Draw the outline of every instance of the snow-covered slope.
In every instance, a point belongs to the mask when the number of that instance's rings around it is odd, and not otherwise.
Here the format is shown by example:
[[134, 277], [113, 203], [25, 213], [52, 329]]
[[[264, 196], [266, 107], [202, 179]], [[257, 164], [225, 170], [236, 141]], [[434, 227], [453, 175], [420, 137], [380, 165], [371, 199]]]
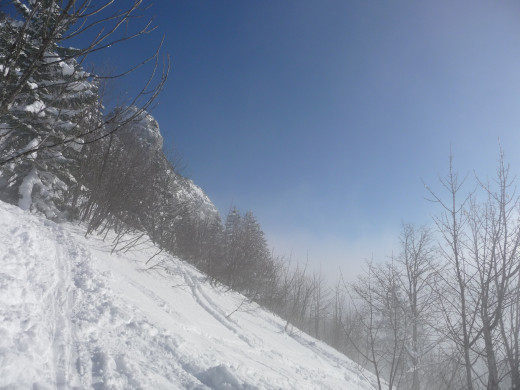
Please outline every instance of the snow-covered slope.
[[84, 238], [82, 227], [68, 224], [54, 224], [0, 201], [0, 388], [13, 389], [256, 389], [372, 389], [372, 376], [338, 352], [304, 334], [285, 334], [283, 321], [253, 304], [245, 303], [240, 295], [211, 287], [200, 273], [180, 260], [158, 255], [145, 264], [155, 252], [150, 245], [144, 244], [132, 252], [112, 254], [110, 245], [95, 237]]

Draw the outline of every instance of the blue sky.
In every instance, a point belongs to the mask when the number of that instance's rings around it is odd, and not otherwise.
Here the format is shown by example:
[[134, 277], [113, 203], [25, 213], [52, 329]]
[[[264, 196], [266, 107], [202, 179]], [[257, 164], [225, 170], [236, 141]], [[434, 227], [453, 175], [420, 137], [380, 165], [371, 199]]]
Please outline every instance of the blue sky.
[[166, 37], [164, 49], [172, 58], [172, 72], [154, 113], [166, 141], [183, 156], [188, 176], [204, 189], [224, 216], [232, 205], [255, 212], [274, 250], [304, 260], [308, 252], [310, 261], [334, 272], [340, 264], [346, 273], [355, 273], [365, 257], [381, 258], [397, 249], [397, 237], [402, 222], [429, 223], [437, 209], [424, 199], [426, 194], [422, 180], [437, 188], [437, 176], [446, 173], [451, 145], [457, 169], [463, 173], [476, 171], [483, 176], [493, 173], [497, 159], [499, 138], [514, 172], [519, 172], [520, 110], [520, 3], [512, 1], [312, 1], [156, 1], [148, 13], [156, 16], [157, 31], [149, 38], [133, 43], [125, 58], [140, 58], [163, 33]]

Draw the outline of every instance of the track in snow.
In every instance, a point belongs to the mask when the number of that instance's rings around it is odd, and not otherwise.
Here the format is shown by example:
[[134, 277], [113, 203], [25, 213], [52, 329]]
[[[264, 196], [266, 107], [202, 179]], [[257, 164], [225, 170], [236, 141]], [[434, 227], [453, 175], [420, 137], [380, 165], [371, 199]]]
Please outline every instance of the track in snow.
[[281, 319], [251, 303], [246, 311], [237, 311], [229, 316], [244, 299], [241, 295], [213, 288], [197, 270], [177, 259], [165, 258], [173, 271], [169, 273], [141, 271], [155, 249], [111, 255], [106, 243], [96, 237], [85, 239], [81, 227], [68, 224], [59, 225], [39, 218], [0, 202], [0, 388], [73, 389], [266, 389], [372, 389], [373, 377], [338, 352], [304, 334], [292, 336], [279, 331], [285, 326]]

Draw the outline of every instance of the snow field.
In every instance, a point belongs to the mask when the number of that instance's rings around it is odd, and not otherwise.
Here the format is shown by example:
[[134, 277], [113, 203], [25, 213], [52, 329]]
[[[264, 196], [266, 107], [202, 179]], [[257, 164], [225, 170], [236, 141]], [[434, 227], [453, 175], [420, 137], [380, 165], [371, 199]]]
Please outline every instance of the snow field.
[[[213, 288], [197, 270], [178, 259], [160, 255], [146, 263], [157, 250], [150, 245], [144, 245], [131, 252], [111, 254], [111, 246], [98, 237], [85, 238], [83, 228], [69, 224], [56, 224], [0, 202], [0, 389], [213, 389], [335, 389], [374, 389], [374, 377], [333, 349], [303, 333], [293, 334], [284, 332], [284, 321], [249, 302], [240, 295], [221, 288]], [[163, 266], [152, 268], [160, 262]]]

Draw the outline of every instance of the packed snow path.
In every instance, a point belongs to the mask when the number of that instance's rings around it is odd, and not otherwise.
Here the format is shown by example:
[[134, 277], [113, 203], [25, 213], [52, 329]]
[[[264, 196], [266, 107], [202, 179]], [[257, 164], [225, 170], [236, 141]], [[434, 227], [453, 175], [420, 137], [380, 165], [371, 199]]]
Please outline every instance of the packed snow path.
[[[128, 253], [111, 254], [111, 246], [97, 237], [84, 238], [81, 227], [69, 224], [56, 224], [0, 202], [0, 388], [11, 389], [262, 389], [350, 389], [354, 390], [373, 389], [373, 377], [338, 352], [304, 334], [289, 334], [284, 331], [285, 322], [251, 303], [241, 305], [244, 299], [241, 295], [211, 287], [199, 272], [180, 260], [160, 255], [144, 265], [157, 250], [150, 245]], [[167, 267], [144, 270], [162, 261]]]

